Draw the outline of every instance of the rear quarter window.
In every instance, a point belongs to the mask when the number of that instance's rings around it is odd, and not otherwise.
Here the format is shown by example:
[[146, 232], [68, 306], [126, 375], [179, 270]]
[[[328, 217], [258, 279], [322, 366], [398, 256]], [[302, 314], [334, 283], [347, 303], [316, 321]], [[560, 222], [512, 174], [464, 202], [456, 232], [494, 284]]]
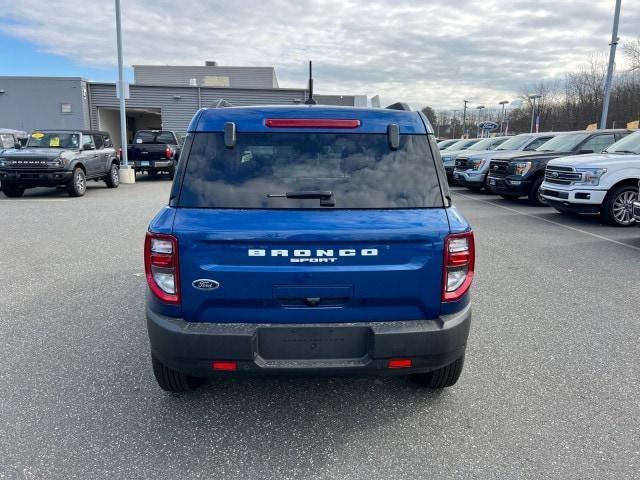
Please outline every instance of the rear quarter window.
[[[443, 196], [427, 135], [402, 135], [399, 149], [393, 150], [389, 147], [387, 134], [279, 133], [238, 133], [237, 142], [234, 148], [226, 148], [222, 133], [203, 133], [194, 133], [188, 155], [177, 206], [192, 208], [273, 209], [315, 208], [360, 209], [425, 208], [443, 207]], [[267, 196], [306, 191], [331, 191], [335, 202], [335, 207], [321, 207], [318, 199], [271, 198]]]

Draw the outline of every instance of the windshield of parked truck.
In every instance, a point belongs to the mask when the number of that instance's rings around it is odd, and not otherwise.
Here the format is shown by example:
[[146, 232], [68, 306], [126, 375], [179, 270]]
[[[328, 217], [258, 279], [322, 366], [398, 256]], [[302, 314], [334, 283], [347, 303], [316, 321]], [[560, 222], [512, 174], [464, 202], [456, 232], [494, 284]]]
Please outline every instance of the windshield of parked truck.
[[195, 133], [186, 164], [178, 206], [194, 208], [275, 209], [317, 208], [374, 209], [442, 207], [444, 203], [427, 135], [401, 135], [399, 149], [390, 149], [387, 134], [271, 133], [238, 133], [236, 147], [226, 148], [222, 133], [203, 133]]
[[532, 137], [528, 135], [519, 135], [510, 138], [496, 148], [497, 151], [512, 150], [518, 150], [528, 142]]
[[496, 147], [507, 139], [497, 138], [484, 138], [479, 141], [468, 148], [468, 150], [480, 151], [483, 150], [492, 150], [496, 148]]
[[134, 143], [137, 144], [176, 144], [176, 140], [174, 134], [169, 131], [140, 131], [135, 134]]
[[463, 139], [454, 144], [446, 149], [451, 151], [458, 150], [463, 150], [467, 149], [471, 146], [478, 142], [479, 142], [480, 139]]
[[640, 154], [640, 131], [629, 135], [608, 147], [604, 152], [611, 153], [627, 153]]
[[562, 152], [570, 152], [591, 134], [587, 133], [572, 133], [570, 134], [565, 134], [559, 135], [546, 142], [536, 149], [537, 151]]
[[27, 143], [27, 147], [32, 148], [52, 148], [75, 149], [79, 148], [79, 141], [80, 135], [77, 133], [49, 132], [33, 132], [30, 136]]

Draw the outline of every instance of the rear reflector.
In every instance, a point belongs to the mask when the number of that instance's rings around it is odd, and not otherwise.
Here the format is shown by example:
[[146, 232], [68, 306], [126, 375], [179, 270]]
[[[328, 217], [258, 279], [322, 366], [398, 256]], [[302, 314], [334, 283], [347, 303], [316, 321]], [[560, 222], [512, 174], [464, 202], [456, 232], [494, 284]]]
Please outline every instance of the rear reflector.
[[233, 361], [213, 361], [212, 364], [212, 369], [218, 371], [233, 371], [237, 370], [237, 362]]
[[410, 359], [390, 359], [388, 363], [388, 368], [393, 369], [404, 368], [408, 368], [412, 366], [412, 360]]
[[354, 119], [265, 119], [265, 126], [272, 128], [318, 128], [341, 129], [345, 129], [358, 128], [361, 124], [360, 120]]

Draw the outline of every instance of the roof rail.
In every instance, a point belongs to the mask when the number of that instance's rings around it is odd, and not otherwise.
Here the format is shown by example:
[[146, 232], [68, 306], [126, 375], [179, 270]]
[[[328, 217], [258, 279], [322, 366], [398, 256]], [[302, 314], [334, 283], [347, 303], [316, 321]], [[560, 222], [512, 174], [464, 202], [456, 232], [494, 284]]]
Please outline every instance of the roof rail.
[[213, 107], [214, 108], [218, 108], [233, 107], [233, 105], [229, 102], [224, 99], [220, 99]]
[[406, 103], [402, 102], [396, 102], [384, 108], [389, 109], [407, 111], [411, 111], [411, 107]]

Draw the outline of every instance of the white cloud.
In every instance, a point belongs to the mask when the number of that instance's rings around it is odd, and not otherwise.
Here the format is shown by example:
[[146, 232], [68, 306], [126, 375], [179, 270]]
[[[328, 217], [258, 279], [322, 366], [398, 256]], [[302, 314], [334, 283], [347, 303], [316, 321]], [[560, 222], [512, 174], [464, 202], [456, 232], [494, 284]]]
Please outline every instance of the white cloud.
[[[363, 1], [347, 0], [264, 1], [246, 0], [231, 2], [214, 0], [158, 1], [126, 0], [122, 4], [124, 19], [125, 60], [127, 64], [202, 64], [205, 59], [228, 65], [275, 65], [281, 86], [302, 87], [305, 83], [305, 61], [314, 59], [317, 91], [323, 93], [382, 95], [383, 99], [442, 107], [459, 105], [463, 97], [472, 97], [488, 105], [514, 97], [522, 86], [543, 78], [559, 77], [587, 61], [590, 52], [607, 50], [615, 0], [515, 0], [508, 2], [497, 0], [420, 1], [396, 0]], [[68, 57], [88, 66], [114, 65], [116, 61], [113, 1], [103, 0], [47, 0], [0, 0], [0, 31], [32, 42], [45, 52]], [[622, 40], [640, 35], [640, 2], [624, 2], [620, 30]]]

